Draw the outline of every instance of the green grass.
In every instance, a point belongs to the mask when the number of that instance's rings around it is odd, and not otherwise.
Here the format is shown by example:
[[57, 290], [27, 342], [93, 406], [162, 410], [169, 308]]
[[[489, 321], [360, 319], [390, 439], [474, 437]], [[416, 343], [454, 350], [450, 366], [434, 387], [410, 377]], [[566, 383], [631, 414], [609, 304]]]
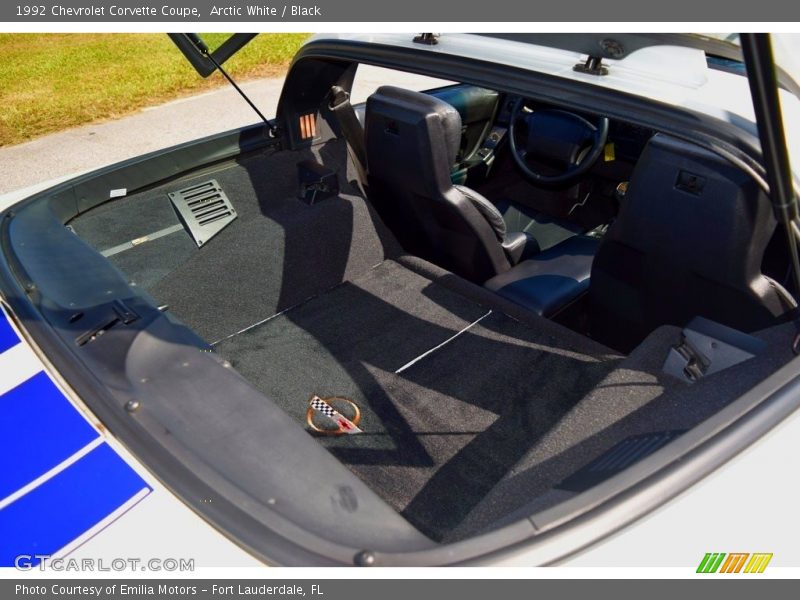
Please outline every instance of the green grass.
[[[225, 84], [223, 77], [217, 72], [205, 80], [199, 76], [165, 34], [0, 34], [0, 53], [3, 63], [0, 73], [0, 146], [19, 143], [41, 135], [92, 122], [116, 118], [144, 107]], [[281, 74], [308, 34], [261, 34], [226, 63], [226, 69], [238, 80]], [[228, 34], [202, 34], [210, 47], [215, 48]]]

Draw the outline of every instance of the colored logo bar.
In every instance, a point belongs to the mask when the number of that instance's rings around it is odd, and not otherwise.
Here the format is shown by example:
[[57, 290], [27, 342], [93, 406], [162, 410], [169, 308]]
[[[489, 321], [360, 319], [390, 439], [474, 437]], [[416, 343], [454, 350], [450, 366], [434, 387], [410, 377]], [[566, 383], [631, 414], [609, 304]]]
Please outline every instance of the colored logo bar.
[[695, 571], [699, 573], [763, 573], [774, 555], [772, 553], [706, 553]]

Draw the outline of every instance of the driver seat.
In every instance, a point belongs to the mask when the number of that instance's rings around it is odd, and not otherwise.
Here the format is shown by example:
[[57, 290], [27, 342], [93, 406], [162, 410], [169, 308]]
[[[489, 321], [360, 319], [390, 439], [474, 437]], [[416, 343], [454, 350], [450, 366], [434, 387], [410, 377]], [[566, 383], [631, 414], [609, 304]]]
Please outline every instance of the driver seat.
[[452, 184], [451, 169], [455, 163], [461, 140], [462, 128], [461, 117], [454, 107], [430, 95], [390, 86], [382, 86], [367, 99], [365, 138], [370, 199], [381, 217], [407, 251], [474, 282], [480, 283], [509, 270], [518, 263], [540, 251], [536, 239], [525, 233], [508, 233], [502, 214], [490, 201], [470, 188]]

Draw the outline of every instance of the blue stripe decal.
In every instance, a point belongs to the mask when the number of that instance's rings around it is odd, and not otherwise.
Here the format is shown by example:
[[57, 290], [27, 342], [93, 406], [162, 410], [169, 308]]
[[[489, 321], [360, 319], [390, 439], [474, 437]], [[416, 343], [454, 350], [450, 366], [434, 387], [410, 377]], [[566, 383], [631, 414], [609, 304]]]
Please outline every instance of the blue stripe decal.
[[40, 373], [0, 397], [0, 496], [1, 500], [42, 475], [100, 436], [67, 399], [44, 372]]
[[4, 352], [15, 345], [20, 341], [16, 333], [11, 326], [6, 315], [4, 310], [0, 310], [4, 316], [0, 321], [0, 353]]
[[104, 443], [66, 469], [0, 511], [0, 567], [13, 566], [17, 555], [52, 555], [111, 514], [143, 489], [152, 490], [139, 475], [119, 457], [113, 449]]

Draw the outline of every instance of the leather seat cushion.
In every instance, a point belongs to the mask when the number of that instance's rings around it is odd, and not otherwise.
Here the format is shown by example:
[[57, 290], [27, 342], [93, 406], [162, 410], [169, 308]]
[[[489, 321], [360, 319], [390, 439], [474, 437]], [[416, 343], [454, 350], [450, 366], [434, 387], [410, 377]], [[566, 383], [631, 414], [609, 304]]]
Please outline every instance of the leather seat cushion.
[[575, 236], [520, 263], [511, 269], [488, 280], [484, 286], [509, 300], [543, 316], [550, 317], [555, 315], [588, 291], [593, 260], [599, 246], [599, 239], [583, 236]]

